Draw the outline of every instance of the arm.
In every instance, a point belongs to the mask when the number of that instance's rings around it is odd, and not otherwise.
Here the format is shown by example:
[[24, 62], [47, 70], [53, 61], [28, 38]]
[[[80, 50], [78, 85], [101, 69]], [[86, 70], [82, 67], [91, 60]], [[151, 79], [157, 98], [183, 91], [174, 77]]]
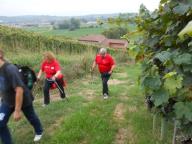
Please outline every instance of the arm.
[[96, 55], [91, 68], [90, 70], [91, 72], [94, 71], [95, 68], [98, 63], [98, 55]]
[[14, 120], [17, 121], [21, 119], [21, 109], [23, 101], [23, 88], [21, 87], [16, 87], [15, 90], [16, 94], [15, 101], [15, 108], [13, 116]]
[[55, 80], [61, 73], [62, 75], [61, 70], [58, 70], [55, 74], [54, 76], [53, 74], [52, 80]]
[[111, 66], [112, 64], [110, 71], [107, 73], [112, 74], [113, 71], [116, 66], [115, 63], [114, 59], [111, 57]]
[[96, 62], [94, 61], [91, 68], [91, 71], [93, 71], [96, 66]]
[[44, 68], [45, 62], [42, 62], [39, 72], [37, 76], [37, 80], [40, 80], [40, 78], [43, 72], [44, 72]]
[[[7, 80], [10, 81], [10, 86], [14, 89], [15, 93], [15, 95], [13, 95], [15, 98], [15, 104], [13, 116], [14, 120], [17, 121], [21, 118], [21, 111], [23, 103], [24, 83], [23, 83], [18, 70], [17, 67], [11, 64], [9, 64], [6, 69], [6, 71], [8, 75]], [[13, 90], [11, 89], [10, 89], [11, 91]]]
[[114, 67], [115, 69], [115, 65], [116, 64], [112, 65], [111, 70], [110, 69], [109, 74], [112, 74]]
[[62, 74], [61, 72], [61, 68], [59, 62], [57, 61], [55, 61], [54, 65], [56, 72], [52, 77], [52, 80], [57, 80], [55, 79], [59, 77], [58, 76]]
[[39, 80], [42, 74], [42, 71], [41, 68], [37, 76], [37, 80]]

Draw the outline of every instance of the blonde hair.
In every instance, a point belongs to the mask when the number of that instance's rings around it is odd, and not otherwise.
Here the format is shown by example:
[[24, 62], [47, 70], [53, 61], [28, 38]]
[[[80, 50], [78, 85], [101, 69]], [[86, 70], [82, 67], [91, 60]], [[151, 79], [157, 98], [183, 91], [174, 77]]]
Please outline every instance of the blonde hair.
[[44, 53], [44, 58], [49, 61], [51, 61], [55, 59], [55, 55], [50, 51], [48, 51]]

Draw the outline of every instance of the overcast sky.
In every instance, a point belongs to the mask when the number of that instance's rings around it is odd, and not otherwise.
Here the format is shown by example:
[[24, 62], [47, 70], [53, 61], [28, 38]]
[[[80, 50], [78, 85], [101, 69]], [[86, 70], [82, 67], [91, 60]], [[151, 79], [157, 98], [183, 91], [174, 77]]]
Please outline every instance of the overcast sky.
[[29, 15], [42, 15], [63, 16], [75, 16], [93, 14], [102, 14], [132, 12], [138, 12], [140, 4], [143, 3], [148, 9], [152, 11], [157, 8], [160, 0], [0, 0], [0, 16], [8, 16]]

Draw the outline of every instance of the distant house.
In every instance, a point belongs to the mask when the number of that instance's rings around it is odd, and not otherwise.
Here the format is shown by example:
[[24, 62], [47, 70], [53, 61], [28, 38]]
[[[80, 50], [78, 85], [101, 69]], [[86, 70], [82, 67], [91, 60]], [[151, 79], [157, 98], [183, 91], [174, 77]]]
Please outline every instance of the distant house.
[[95, 43], [100, 44], [107, 38], [105, 36], [101, 35], [87, 35], [89, 36], [85, 36], [78, 39], [79, 41], [84, 42]]
[[78, 39], [81, 42], [91, 43], [98, 44], [102, 46], [113, 48], [118, 49], [126, 49], [128, 45], [128, 42], [126, 40], [116, 39], [109, 39], [102, 35], [87, 35], [89, 36], [85, 36]]
[[113, 48], [118, 48], [116, 49], [121, 48], [124, 49], [122, 48], [127, 48], [128, 46], [128, 42], [126, 40], [116, 39], [105, 39], [102, 43], [103, 45]]

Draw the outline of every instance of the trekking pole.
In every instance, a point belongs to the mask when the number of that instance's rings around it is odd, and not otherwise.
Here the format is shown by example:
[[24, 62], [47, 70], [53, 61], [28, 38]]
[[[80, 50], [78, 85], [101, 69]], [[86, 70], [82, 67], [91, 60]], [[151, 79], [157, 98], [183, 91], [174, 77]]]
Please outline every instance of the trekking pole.
[[[54, 82], [61, 93], [64, 94], [64, 90], [63, 92], [55, 79]], [[66, 100], [69, 102], [68, 98], [65, 96]]]
[[[61, 93], [64, 94], [64, 92], [58, 84], [56, 80], [47, 79], [48, 81], [53, 82], [54, 82]], [[67, 97], [65, 95], [66, 100], [69, 101]]]

